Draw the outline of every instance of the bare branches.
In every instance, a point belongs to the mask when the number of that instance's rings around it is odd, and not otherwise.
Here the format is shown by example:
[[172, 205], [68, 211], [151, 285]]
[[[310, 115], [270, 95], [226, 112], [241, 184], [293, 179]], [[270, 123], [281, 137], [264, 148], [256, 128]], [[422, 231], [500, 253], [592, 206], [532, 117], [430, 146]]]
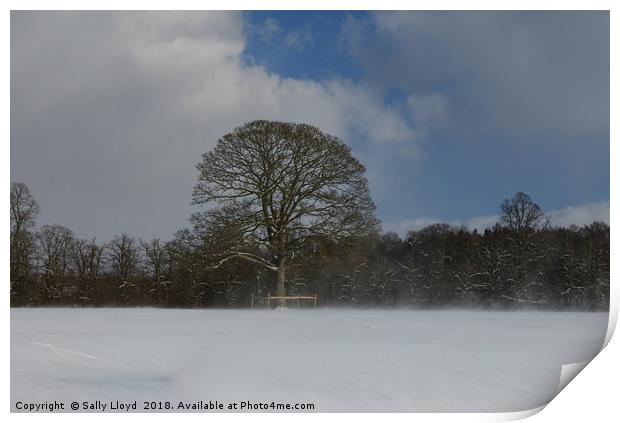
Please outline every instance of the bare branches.
[[230, 251], [223, 254], [227, 257], [221, 260], [215, 265], [210, 267], [213, 269], [219, 268], [224, 264], [229, 261], [238, 258], [243, 259], [253, 263], [261, 265], [270, 270], [274, 271], [278, 271], [278, 266], [267, 260], [259, 256], [250, 253], [237, 251]]
[[139, 262], [139, 253], [135, 239], [125, 234], [116, 237], [109, 243], [109, 257], [113, 273], [116, 279], [120, 282], [124, 283], [130, 281], [135, 277], [138, 270]]
[[332, 235], [336, 226], [341, 227], [344, 232], [353, 230], [361, 217], [366, 216], [364, 224], [377, 224], [372, 216], [374, 205], [368, 195], [367, 181], [363, 176], [364, 168], [350, 154], [349, 148], [336, 138], [321, 133], [318, 129], [310, 126], [277, 122], [256, 121], [246, 125], [223, 137], [213, 151], [203, 155], [203, 161], [197, 166], [200, 172], [199, 183], [194, 187], [193, 201], [196, 205], [213, 201], [227, 206], [231, 202], [245, 201], [244, 205], [254, 213], [244, 216], [250, 226], [261, 226], [271, 237], [302, 218], [306, 226], [311, 226], [314, 233], [320, 233], [322, 228], [330, 227], [329, 231]]
[[502, 212], [501, 221], [509, 228], [516, 231], [518, 235], [523, 231], [527, 230], [538, 229], [543, 221], [544, 214], [540, 207], [532, 201], [528, 195], [520, 191], [511, 199], [504, 200], [500, 207]]
[[10, 202], [11, 234], [11, 240], [23, 230], [30, 229], [34, 224], [36, 218], [40, 211], [38, 204], [30, 192], [29, 188], [23, 183], [11, 183]]
[[96, 244], [96, 238], [89, 241], [78, 239], [74, 240], [71, 250], [72, 260], [79, 286], [83, 294], [87, 292], [91, 284], [95, 282], [99, 276], [101, 270], [102, 258], [104, 247]]

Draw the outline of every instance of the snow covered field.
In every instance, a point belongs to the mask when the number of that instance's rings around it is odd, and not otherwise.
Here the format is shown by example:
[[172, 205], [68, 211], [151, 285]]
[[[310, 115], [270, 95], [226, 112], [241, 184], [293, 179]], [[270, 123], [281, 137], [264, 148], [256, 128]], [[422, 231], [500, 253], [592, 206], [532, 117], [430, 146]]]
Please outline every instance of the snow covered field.
[[280, 311], [120, 309], [11, 309], [11, 408], [15, 411], [15, 402], [72, 401], [194, 401], [315, 403], [315, 411], [485, 411], [504, 412], [530, 409], [548, 402], [556, 393], [562, 364], [592, 359], [600, 350], [606, 332], [608, 314], [597, 313], [370, 310], [298, 310]]

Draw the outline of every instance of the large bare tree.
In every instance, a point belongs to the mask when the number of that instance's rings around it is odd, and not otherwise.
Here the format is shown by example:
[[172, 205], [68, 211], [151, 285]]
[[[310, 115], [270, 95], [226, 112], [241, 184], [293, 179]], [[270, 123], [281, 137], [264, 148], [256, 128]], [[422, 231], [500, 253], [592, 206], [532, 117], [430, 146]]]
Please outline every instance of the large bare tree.
[[350, 148], [339, 139], [324, 133], [311, 125], [268, 121], [255, 121], [246, 124], [223, 136], [212, 151], [205, 153], [197, 167], [199, 171], [199, 181], [193, 189], [193, 204], [211, 204], [215, 206], [202, 215], [210, 226], [239, 235], [239, 242], [230, 243], [217, 266], [233, 259], [242, 259], [259, 264], [277, 273], [276, 296], [286, 296], [286, 269], [295, 256], [309, 240], [315, 237], [328, 237], [334, 239], [362, 235], [377, 228], [378, 222], [374, 216], [374, 204], [370, 197], [364, 167], [352, 156]]

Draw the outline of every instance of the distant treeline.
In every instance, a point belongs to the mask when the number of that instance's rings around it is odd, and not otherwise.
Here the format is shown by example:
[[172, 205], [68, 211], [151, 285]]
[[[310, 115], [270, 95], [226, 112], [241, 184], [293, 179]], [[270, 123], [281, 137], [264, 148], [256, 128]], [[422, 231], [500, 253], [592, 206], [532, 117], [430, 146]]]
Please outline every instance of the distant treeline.
[[[482, 232], [437, 223], [408, 234], [404, 240], [393, 233], [372, 233], [363, 237], [332, 239], [321, 237], [314, 238], [292, 257], [286, 284], [288, 295], [318, 295], [318, 305], [381, 307], [404, 306], [427, 307], [457, 306], [597, 310], [607, 309], [609, 304], [610, 227], [601, 221], [582, 227], [556, 228], [545, 221], [542, 211], [527, 195], [520, 193], [501, 204], [501, 223]], [[11, 186], [11, 306], [140, 306], [181, 307], [249, 307], [252, 300], [260, 306], [262, 297], [275, 293], [276, 275], [246, 261], [233, 260], [222, 262], [222, 256], [236, 235], [229, 230], [214, 231], [201, 224], [200, 215], [194, 217], [190, 228], [178, 231], [170, 241], [141, 241], [123, 233], [107, 243], [76, 238], [70, 229], [56, 225], [35, 227], [38, 205], [24, 184], [16, 183]]]

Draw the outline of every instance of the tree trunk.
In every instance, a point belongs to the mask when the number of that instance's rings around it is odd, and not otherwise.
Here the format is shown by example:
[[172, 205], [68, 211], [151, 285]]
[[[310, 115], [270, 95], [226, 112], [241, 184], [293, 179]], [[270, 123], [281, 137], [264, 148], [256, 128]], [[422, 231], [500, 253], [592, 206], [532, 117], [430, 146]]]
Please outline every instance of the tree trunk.
[[[286, 266], [285, 258], [280, 258], [277, 274], [276, 296], [281, 297], [286, 297], [285, 278], [285, 264]], [[279, 298], [277, 303], [279, 307], [286, 307], [286, 302], [283, 298]]]

